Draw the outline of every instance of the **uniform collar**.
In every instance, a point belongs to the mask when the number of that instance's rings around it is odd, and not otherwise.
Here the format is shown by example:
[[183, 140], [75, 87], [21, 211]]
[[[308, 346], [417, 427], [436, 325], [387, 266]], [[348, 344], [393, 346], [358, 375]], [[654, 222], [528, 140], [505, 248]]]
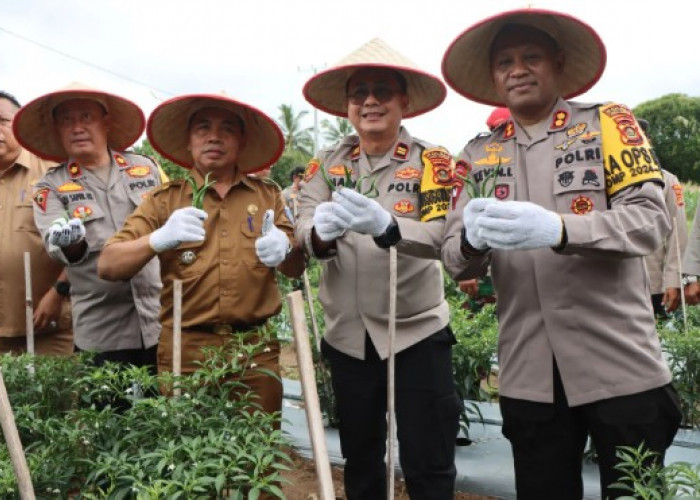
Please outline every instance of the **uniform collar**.
[[[557, 132], [566, 128], [570, 124], [572, 111], [570, 104], [565, 100], [560, 97], [556, 102], [546, 120], [546, 126], [545, 130], [547, 134]], [[520, 144], [531, 144], [543, 138], [537, 137], [530, 139], [525, 131], [516, 121], [510, 119], [495, 130], [494, 134], [498, 140], [505, 141], [514, 138]]]
[[[408, 160], [413, 142], [412, 137], [402, 125], [399, 130], [399, 134], [396, 141], [385, 156], [390, 155], [390, 160], [404, 162]], [[363, 152], [364, 152], [358, 137], [354, 136], [356, 140], [350, 143], [351, 151], [350, 156], [351, 160], [355, 160], [359, 159]]]
[[[83, 169], [73, 157], [69, 157], [65, 164], [66, 165], [66, 169], [71, 179], [78, 179], [84, 177]], [[122, 168], [129, 166], [129, 162], [121, 153], [108, 149], [110, 160], [110, 166]]]
[[31, 153], [24, 149], [22, 149], [17, 159], [15, 160], [14, 164], [26, 169], [30, 168], [31, 162]]

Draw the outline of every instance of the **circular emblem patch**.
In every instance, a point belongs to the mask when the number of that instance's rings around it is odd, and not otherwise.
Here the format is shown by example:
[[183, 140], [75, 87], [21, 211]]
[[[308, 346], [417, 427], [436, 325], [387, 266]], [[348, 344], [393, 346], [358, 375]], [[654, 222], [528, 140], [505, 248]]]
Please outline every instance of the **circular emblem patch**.
[[591, 212], [593, 208], [593, 201], [588, 197], [584, 196], [580, 196], [572, 200], [571, 206], [571, 210], [576, 214], [581, 215]]
[[181, 262], [185, 265], [189, 265], [193, 263], [194, 262], [196, 258], [196, 254], [192, 251], [191, 250], [187, 250], [182, 253], [180, 257]]

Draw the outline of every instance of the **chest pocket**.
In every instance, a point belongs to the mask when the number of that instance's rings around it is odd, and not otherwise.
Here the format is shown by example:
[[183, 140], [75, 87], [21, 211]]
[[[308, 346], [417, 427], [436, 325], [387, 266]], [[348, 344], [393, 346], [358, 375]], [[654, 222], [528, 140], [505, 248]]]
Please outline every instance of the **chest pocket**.
[[130, 200], [137, 206], [140, 205], [144, 198], [155, 188], [159, 186], [159, 182], [154, 176], [153, 170], [145, 166], [139, 166], [135, 167], [131, 167], [122, 172], [124, 187]]
[[13, 225], [13, 231], [32, 232], [38, 232], [38, 231], [35, 225], [33, 214], [33, 208], [31, 198], [29, 198], [29, 201], [16, 204], [14, 208]]
[[251, 219], [252, 230], [248, 222], [245, 222], [240, 225], [240, 238], [239, 242], [240, 246], [240, 259], [247, 267], [256, 268], [263, 268], [267, 267], [258, 259], [255, 249], [255, 240], [261, 236], [261, 230], [262, 218], [260, 214], [265, 212], [262, 210]]
[[583, 215], [594, 210], [602, 211], [607, 210], [607, 200], [605, 188], [604, 166], [600, 165], [580, 165], [561, 167], [553, 173], [553, 192], [556, 200], [557, 212], [562, 213], [571, 213]]
[[378, 199], [377, 201], [394, 216], [415, 219], [420, 219], [420, 182], [412, 181], [398, 181], [389, 185], [389, 190], [384, 200]]

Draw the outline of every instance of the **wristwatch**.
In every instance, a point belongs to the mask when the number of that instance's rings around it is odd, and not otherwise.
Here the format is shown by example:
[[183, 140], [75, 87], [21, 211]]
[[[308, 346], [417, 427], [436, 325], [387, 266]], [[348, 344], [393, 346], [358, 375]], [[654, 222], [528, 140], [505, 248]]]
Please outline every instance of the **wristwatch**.
[[691, 283], [697, 283], [698, 281], [698, 276], [696, 275], [683, 275], [682, 282], [682, 284], [684, 287]]
[[65, 281], [57, 280], [53, 286], [53, 287], [60, 296], [66, 297], [70, 296], [70, 283], [67, 281]]

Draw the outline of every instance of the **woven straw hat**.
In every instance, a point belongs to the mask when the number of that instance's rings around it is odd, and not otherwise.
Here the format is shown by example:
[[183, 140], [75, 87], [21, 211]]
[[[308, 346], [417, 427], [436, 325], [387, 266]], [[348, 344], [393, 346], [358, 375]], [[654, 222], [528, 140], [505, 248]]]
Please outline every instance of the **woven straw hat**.
[[110, 125], [107, 135], [107, 143], [110, 148], [120, 151], [129, 147], [139, 138], [145, 128], [145, 117], [140, 108], [134, 103], [122, 97], [89, 87], [81, 83], [73, 82], [68, 86], [35, 99], [21, 108], [15, 117], [13, 125], [14, 134], [22, 146], [36, 155], [49, 160], [61, 162], [67, 160], [69, 156], [56, 132], [53, 120], [53, 112], [58, 105], [71, 99], [86, 99], [98, 102], [105, 108], [110, 117]]
[[281, 130], [273, 120], [260, 110], [222, 94], [191, 94], [177, 97], [164, 102], [154, 109], [147, 122], [147, 136], [152, 146], [165, 157], [188, 169], [193, 168], [193, 158], [188, 150], [189, 138], [188, 131], [189, 121], [193, 114], [204, 108], [212, 107], [231, 111], [241, 118], [244, 124], [246, 143], [244, 148], [239, 152], [238, 167], [242, 172], [247, 173], [262, 170], [274, 164], [281, 155], [284, 148], [284, 139]]
[[303, 93], [306, 99], [315, 107], [330, 114], [342, 117], [347, 117], [346, 85], [351, 76], [360, 68], [387, 68], [399, 72], [406, 80], [409, 106], [404, 118], [414, 117], [434, 109], [444, 101], [446, 94], [446, 88], [443, 82], [437, 77], [422, 71], [412, 62], [397, 52], [383, 41], [375, 38], [339, 61], [335, 66], [312, 77], [304, 86]]
[[490, 49], [495, 37], [506, 24], [519, 24], [531, 26], [545, 32], [556, 41], [565, 54], [565, 65], [559, 81], [563, 98], [570, 98], [583, 93], [592, 87], [600, 78], [606, 63], [606, 52], [604, 44], [596, 32], [587, 24], [569, 15], [541, 9], [520, 9], [502, 13], [479, 22], [466, 30], [455, 39], [447, 49], [442, 62], [442, 72], [446, 82], [457, 92], [474, 101], [495, 106], [505, 105], [496, 92], [491, 76], [490, 57]]

